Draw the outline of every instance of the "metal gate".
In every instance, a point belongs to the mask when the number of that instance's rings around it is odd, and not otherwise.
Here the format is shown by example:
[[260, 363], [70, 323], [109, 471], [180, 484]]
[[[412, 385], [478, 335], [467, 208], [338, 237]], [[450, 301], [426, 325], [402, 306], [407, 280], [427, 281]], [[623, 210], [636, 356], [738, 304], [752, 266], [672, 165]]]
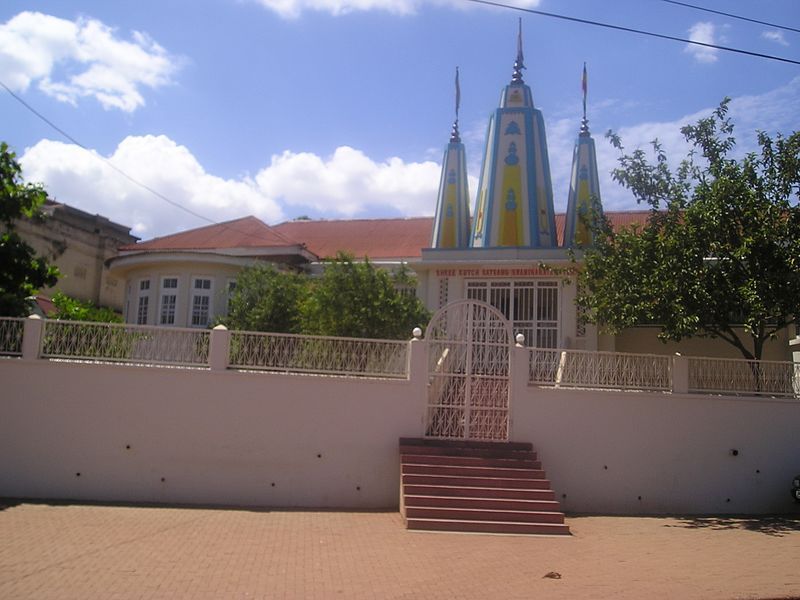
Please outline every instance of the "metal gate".
[[502, 313], [490, 305], [476, 300], [462, 300], [444, 306], [435, 313], [426, 330], [429, 355], [429, 380], [426, 422], [426, 436], [434, 438], [484, 440], [507, 440], [509, 435], [510, 364], [512, 341], [511, 326]]

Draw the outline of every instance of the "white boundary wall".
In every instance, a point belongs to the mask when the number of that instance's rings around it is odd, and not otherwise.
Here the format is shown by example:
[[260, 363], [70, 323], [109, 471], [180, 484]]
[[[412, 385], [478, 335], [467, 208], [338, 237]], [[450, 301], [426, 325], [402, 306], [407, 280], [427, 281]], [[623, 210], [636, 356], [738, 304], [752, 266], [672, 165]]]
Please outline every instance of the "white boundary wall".
[[417, 381], [385, 380], [142, 367], [0, 358], [0, 379], [3, 391], [0, 406], [0, 496], [117, 501], [242, 505], [284, 507], [396, 507], [399, 491], [399, 437], [420, 435], [425, 396]]
[[[427, 378], [426, 341], [411, 342], [410, 378], [393, 380], [137, 366], [7, 358], [0, 359], [0, 496], [111, 501], [182, 503], [283, 507], [396, 508], [399, 489], [398, 437], [423, 436]], [[512, 440], [533, 442], [565, 510], [573, 512], [630, 514], [785, 513], [799, 510], [788, 494], [792, 478], [800, 472], [800, 401], [671, 393], [555, 389], [528, 385], [528, 349], [517, 348], [512, 354]]]

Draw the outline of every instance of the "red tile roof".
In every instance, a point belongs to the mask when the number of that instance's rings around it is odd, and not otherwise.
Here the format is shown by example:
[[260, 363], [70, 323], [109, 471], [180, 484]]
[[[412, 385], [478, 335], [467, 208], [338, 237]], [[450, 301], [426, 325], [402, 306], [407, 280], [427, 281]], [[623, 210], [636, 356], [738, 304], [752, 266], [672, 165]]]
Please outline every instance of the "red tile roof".
[[345, 251], [359, 258], [366, 256], [375, 259], [384, 259], [419, 258], [421, 248], [430, 246], [433, 221], [432, 217], [412, 218], [362, 219], [346, 220], [305, 220], [286, 222], [276, 225], [274, 229], [294, 239], [302, 240], [310, 251], [322, 258], [334, 257], [338, 251]]
[[[349, 220], [306, 220], [286, 222], [274, 226], [273, 229], [291, 238], [302, 241], [310, 251], [322, 258], [334, 257], [338, 251], [345, 251], [359, 258], [365, 256], [375, 259], [383, 259], [420, 258], [420, 249], [430, 247], [433, 227], [433, 217], [413, 218], [363, 219]], [[605, 212], [614, 228], [625, 227], [646, 221], [649, 211]], [[556, 214], [556, 225], [559, 246], [562, 242], [565, 214]]]
[[254, 216], [250, 216], [242, 218], [198, 228], [137, 243], [121, 246], [120, 251], [200, 250], [240, 248], [271, 248], [297, 246], [299, 243], [270, 227]]
[[[249, 216], [244, 218], [190, 230], [121, 247], [121, 251], [204, 250], [214, 249], [287, 247], [303, 245], [310, 251], [321, 258], [332, 258], [339, 251], [345, 251], [359, 258], [366, 256], [378, 260], [393, 260], [419, 258], [421, 249], [430, 247], [433, 222], [433, 217], [370, 219], [336, 220], [302, 220], [286, 222], [270, 227], [255, 217]], [[615, 228], [644, 223], [650, 211], [623, 211], [605, 213]], [[564, 221], [564, 214], [556, 214], [557, 242], [562, 244]]]

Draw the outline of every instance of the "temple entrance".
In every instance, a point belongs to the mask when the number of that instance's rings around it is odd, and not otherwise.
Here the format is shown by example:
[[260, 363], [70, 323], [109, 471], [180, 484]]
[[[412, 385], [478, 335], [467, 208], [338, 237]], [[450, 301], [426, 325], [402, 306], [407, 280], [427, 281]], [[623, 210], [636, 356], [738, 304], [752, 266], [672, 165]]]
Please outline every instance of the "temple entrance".
[[474, 300], [462, 300], [444, 306], [435, 313], [426, 330], [429, 355], [429, 379], [426, 421], [426, 438], [506, 441], [509, 435], [510, 363], [513, 340], [511, 326], [500, 311], [486, 303]]

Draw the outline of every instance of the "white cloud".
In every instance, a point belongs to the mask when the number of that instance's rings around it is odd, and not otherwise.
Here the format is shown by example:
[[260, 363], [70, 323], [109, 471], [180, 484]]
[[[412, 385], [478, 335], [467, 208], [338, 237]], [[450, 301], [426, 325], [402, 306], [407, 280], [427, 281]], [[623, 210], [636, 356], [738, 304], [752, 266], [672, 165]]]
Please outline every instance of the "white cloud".
[[105, 109], [116, 108], [130, 113], [145, 104], [141, 87], [157, 88], [169, 83], [180, 62], [168, 54], [166, 50], [145, 34], [133, 31], [130, 41], [120, 39], [114, 30], [98, 20], [82, 18], [72, 21], [36, 12], [22, 12], [0, 26], [0, 70], [9, 86], [16, 91], [25, 92], [33, 82], [45, 93], [60, 101], [75, 104], [82, 97], [94, 97]]
[[[715, 39], [716, 31], [715, 25], [710, 22], [697, 22], [689, 30], [689, 39], [693, 41], [708, 44], [717, 44]], [[718, 60], [718, 49], [692, 44], [690, 44], [685, 47], [684, 51], [693, 55], [696, 61], [707, 64], [713, 63]]]
[[[98, 213], [120, 223], [133, 227], [136, 235], [146, 238], [204, 225], [204, 221], [172, 206], [124, 177], [99, 158], [74, 145], [43, 139], [24, 153], [20, 160], [26, 181], [43, 182], [51, 197], [91, 213]], [[254, 214], [266, 221], [274, 222], [283, 218], [282, 208], [259, 190], [254, 182], [247, 178], [236, 180], [224, 179], [207, 173], [188, 149], [163, 136], [126, 137], [108, 159], [115, 167], [174, 202], [215, 221], [221, 221]]]
[[783, 46], [789, 46], [789, 44], [786, 40], [783, 32], [779, 30], [771, 30], [762, 32], [761, 37], [768, 40], [779, 44]]
[[[434, 211], [440, 173], [439, 164], [433, 161], [407, 162], [395, 157], [381, 162], [372, 160], [361, 151], [345, 146], [337, 148], [330, 157], [287, 151], [274, 157], [254, 178], [224, 179], [208, 173], [187, 148], [164, 136], [131, 136], [122, 141], [108, 160], [117, 168], [170, 200], [214, 221], [223, 221], [252, 214], [271, 224], [304, 212], [315, 217], [340, 218], [379, 214], [398, 214], [406, 216], [430, 215]], [[147, 238], [205, 225], [204, 221], [172, 206], [124, 177], [99, 158], [74, 145], [43, 139], [24, 153], [20, 160], [26, 181], [43, 182], [51, 197], [86, 211], [101, 214], [117, 222], [134, 227], [134, 234]]]
[[[416, 13], [417, 9], [425, 3], [456, 7], [461, 9], [468, 8], [470, 4], [461, 0], [299, 0], [256, 0], [259, 4], [285, 18], [297, 18], [305, 11], [326, 12], [335, 16], [361, 11], [377, 10], [399, 15], [407, 15]], [[507, 4], [525, 8], [539, 6], [540, 0], [511, 0]]]
[[382, 162], [375, 162], [361, 151], [342, 145], [332, 155], [324, 158], [310, 153], [296, 153], [289, 151], [273, 156], [270, 164], [256, 175], [255, 180], [262, 192], [286, 205], [308, 207], [321, 214], [343, 217], [353, 217], [372, 209], [393, 210], [407, 216], [433, 214], [440, 173], [439, 163], [431, 161], [406, 163], [402, 159], [394, 157]]

